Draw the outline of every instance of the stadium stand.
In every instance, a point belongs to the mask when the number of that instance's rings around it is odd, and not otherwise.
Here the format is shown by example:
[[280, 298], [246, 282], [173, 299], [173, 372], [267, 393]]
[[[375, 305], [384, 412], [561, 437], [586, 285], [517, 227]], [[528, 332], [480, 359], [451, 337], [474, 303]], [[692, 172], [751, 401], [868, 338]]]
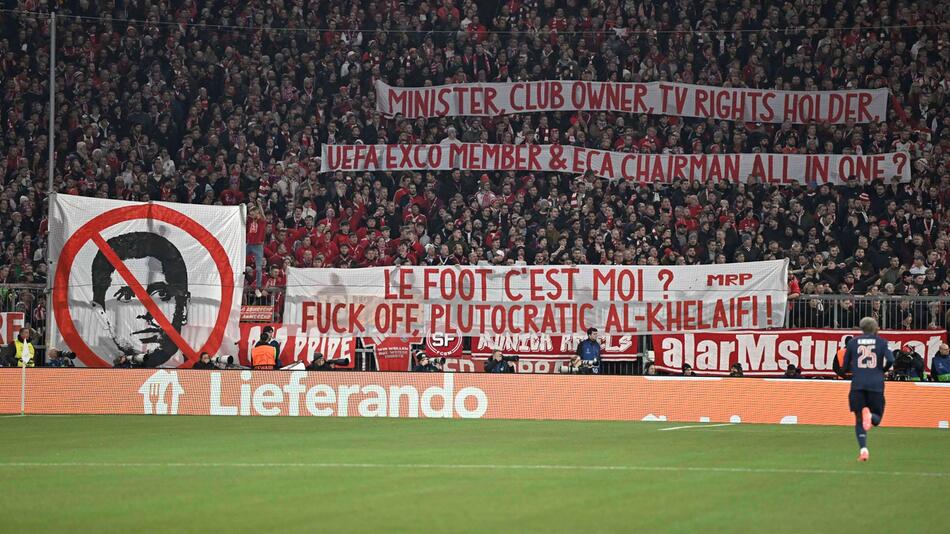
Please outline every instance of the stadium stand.
[[[791, 326], [854, 326], [862, 314], [880, 315], [888, 328], [946, 327], [949, 319], [946, 300], [850, 302], [850, 295], [933, 297], [950, 295], [950, 114], [947, 103], [950, 39], [946, 28], [931, 23], [950, 20], [950, 3], [937, 1], [905, 3], [854, 1], [643, 2], [554, 0], [467, 1], [225, 1], [61, 1], [56, 74], [55, 191], [117, 199], [260, 206], [263, 212], [260, 255], [250, 250], [245, 284], [251, 295], [280, 290], [286, 265], [338, 267], [493, 263], [694, 264], [790, 258]], [[728, 152], [871, 154], [905, 150], [912, 158], [913, 181], [903, 184], [890, 180], [836, 187], [763, 184], [753, 176], [743, 183], [675, 183], [670, 186], [605, 181], [588, 175], [494, 172], [317, 173], [322, 143], [436, 143], [457, 138], [465, 142], [558, 143], [642, 153], [705, 153]], [[768, 124], [610, 113], [536, 113], [489, 118], [389, 119], [375, 112], [373, 82], [379, 78], [392, 85], [419, 86], [458, 82], [561, 79], [661, 81], [794, 90], [888, 87], [892, 93], [887, 120], [868, 124]], [[48, 22], [38, 1], [5, 2], [0, 13], [0, 52], [2, 191], [0, 198], [0, 284], [43, 284], [46, 280]], [[46, 313], [40, 294], [6, 285], [4, 309], [30, 309], [35, 322]], [[828, 314], [823, 296], [835, 299], [835, 315]]]

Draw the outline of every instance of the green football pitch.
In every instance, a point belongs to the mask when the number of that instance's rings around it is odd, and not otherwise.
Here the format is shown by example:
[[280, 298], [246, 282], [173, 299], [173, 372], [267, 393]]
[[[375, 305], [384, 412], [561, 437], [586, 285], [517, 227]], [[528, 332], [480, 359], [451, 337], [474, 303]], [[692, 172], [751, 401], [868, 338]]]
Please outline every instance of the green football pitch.
[[946, 504], [950, 488], [950, 433], [945, 430], [878, 428], [870, 432], [871, 463], [859, 464], [851, 427], [735, 425], [721, 426], [662, 423], [199, 417], [95, 416], [0, 417], [0, 532], [392, 532], [577, 532], [630, 531], [946, 532]]

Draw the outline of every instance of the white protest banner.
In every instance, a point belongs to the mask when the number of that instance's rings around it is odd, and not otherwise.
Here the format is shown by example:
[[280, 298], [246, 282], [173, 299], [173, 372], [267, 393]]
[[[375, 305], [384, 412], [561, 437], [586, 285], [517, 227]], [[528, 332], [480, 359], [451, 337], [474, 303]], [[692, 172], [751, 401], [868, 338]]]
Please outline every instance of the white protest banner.
[[214, 355], [239, 341], [239, 320], [245, 258], [245, 215], [242, 207], [205, 206], [174, 203], [138, 203], [58, 194], [51, 197], [50, 245], [53, 282], [53, 313], [49, 315], [52, 346], [77, 353], [76, 365], [97, 367], [113, 365], [114, 358], [124, 354], [146, 367], [190, 367], [202, 351]]
[[746, 181], [753, 176], [761, 183], [788, 184], [794, 183], [843, 184], [852, 176], [865, 183], [875, 180], [889, 180], [897, 175], [905, 183], [912, 177], [909, 156], [903, 152], [863, 156], [838, 154], [834, 155], [738, 154], [643, 154], [607, 151], [566, 145], [509, 145], [470, 143], [453, 144], [383, 145], [322, 145], [321, 172], [356, 171], [445, 170], [551, 172], [583, 173], [589, 170], [599, 177], [610, 179], [623, 179], [646, 183], [669, 183], [676, 179], [695, 181]]
[[[801, 370], [803, 376], [834, 376], [833, 361], [847, 336], [858, 336], [860, 331], [825, 329], [799, 329], [795, 330], [759, 330], [724, 332], [697, 332], [653, 336], [653, 348], [655, 352], [655, 364], [658, 369], [679, 374], [687, 363], [701, 376], [728, 376], [730, 366], [736, 363], [742, 364], [746, 376], [783, 376], [788, 365], [794, 365]], [[946, 342], [947, 334], [946, 330], [917, 330], [913, 331], [881, 331], [880, 335], [886, 339], [892, 351], [909, 344], [924, 357], [928, 371], [932, 357], [938, 353], [940, 344]]]
[[424, 87], [392, 87], [381, 81], [376, 82], [376, 109], [388, 116], [401, 115], [406, 118], [457, 116], [489, 116], [550, 111], [603, 111], [639, 114], [643, 113], [749, 122], [781, 123], [787, 121], [796, 124], [819, 122], [842, 124], [848, 121], [859, 123], [875, 122], [887, 119], [888, 89], [868, 89], [832, 91], [785, 91], [762, 89], [720, 87], [660, 82], [639, 83], [625, 82], [601, 82], [574, 80], [546, 80], [532, 82], [455, 84]]
[[383, 267], [359, 269], [289, 269], [283, 325], [293, 325], [309, 335], [419, 336], [437, 333], [462, 336], [522, 334], [576, 334], [594, 326], [606, 334], [653, 333], [716, 329], [763, 328], [783, 325], [786, 308], [787, 260], [735, 264], [691, 266], [519, 266]]

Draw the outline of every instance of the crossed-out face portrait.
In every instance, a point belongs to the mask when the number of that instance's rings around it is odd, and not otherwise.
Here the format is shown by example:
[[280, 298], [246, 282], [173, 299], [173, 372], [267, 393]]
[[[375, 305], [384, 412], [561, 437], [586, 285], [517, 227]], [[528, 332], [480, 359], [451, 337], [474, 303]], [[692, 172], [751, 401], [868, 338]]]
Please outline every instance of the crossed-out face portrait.
[[[128, 356], [143, 355], [146, 368], [160, 366], [179, 352], [179, 348], [159, 324], [105, 255], [99, 250], [91, 264], [93, 303], [98, 310], [119, 353]], [[187, 268], [179, 250], [163, 236], [148, 232], [135, 232], [112, 237], [107, 242], [129, 271], [134, 274], [157, 307], [178, 333], [187, 322], [190, 297]]]

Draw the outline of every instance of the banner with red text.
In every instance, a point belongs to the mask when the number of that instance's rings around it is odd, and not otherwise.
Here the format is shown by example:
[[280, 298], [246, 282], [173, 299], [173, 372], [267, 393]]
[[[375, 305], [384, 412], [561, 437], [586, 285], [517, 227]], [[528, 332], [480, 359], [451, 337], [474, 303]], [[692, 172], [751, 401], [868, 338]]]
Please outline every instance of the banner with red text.
[[427, 355], [432, 358], [457, 358], [462, 357], [465, 338], [461, 336], [446, 334], [435, 332], [428, 336], [425, 341], [424, 350]]
[[[569, 358], [576, 354], [577, 345], [587, 337], [586, 333], [579, 333], [572, 335], [549, 335], [545, 334], [525, 335], [491, 335], [472, 338], [472, 356], [489, 356], [496, 348], [506, 354], [530, 357]], [[598, 333], [597, 340], [601, 346], [601, 359], [611, 361], [635, 360], [639, 355], [639, 343], [638, 336], [629, 334], [609, 335], [602, 335]]]
[[25, 314], [21, 312], [2, 312], [0, 315], [0, 345], [5, 346], [13, 342], [18, 335], [20, 330], [27, 325]]
[[[432, 358], [445, 358], [444, 370], [454, 372], [482, 372], [485, 362], [494, 350], [501, 350], [505, 355], [521, 357], [515, 364], [515, 370], [520, 373], [556, 373], [562, 364], [566, 364], [576, 353], [577, 345], [588, 336], [584, 333], [563, 336], [543, 334], [514, 335], [491, 335], [466, 338], [445, 334], [435, 333], [428, 336], [424, 345], [425, 353]], [[639, 337], [635, 335], [598, 335], [597, 339], [602, 348], [601, 359], [605, 361], [633, 361], [639, 358]], [[463, 351], [465, 346], [470, 346], [470, 351]]]
[[376, 82], [376, 109], [388, 116], [400, 115], [406, 118], [457, 116], [500, 116], [510, 114], [553, 111], [600, 111], [705, 118], [735, 121], [802, 124], [814, 122], [837, 124], [853, 121], [857, 123], [877, 122], [887, 119], [888, 89], [871, 89], [828, 91], [785, 91], [743, 88], [733, 88], [662, 82], [639, 83], [568, 80], [547, 80], [534, 82], [453, 84], [427, 87], [392, 87], [381, 81]]
[[889, 180], [896, 176], [906, 183], [912, 177], [909, 155], [903, 152], [870, 155], [822, 154], [799, 155], [748, 153], [736, 154], [645, 154], [618, 152], [564, 145], [446, 143], [410, 145], [322, 145], [321, 172], [350, 171], [451, 170], [487, 171], [564, 172], [579, 174], [592, 171], [596, 176], [613, 180], [622, 179], [646, 183], [669, 183], [675, 180], [748, 182], [751, 178], [762, 183], [787, 184], [795, 183], [844, 184], [852, 176], [865, 183], [875, 180]]
[[418, 337], [392, 336], [387, 337], [375, 336], [361, 338], [363, 346], [375, 362], [375, 369], [379, 371], [407, 371], [412, 369], [412, 354], [414, 345], [422, 344], [422, 339]]
[[[783, 376], [789, 364], [800, 368], [803, 376], [834, 376], [833, 363], [837, 350], [842, 347], [846, 337], [860, 335], [858, 331], [822, 329], [713, 332], [702, 332], [653, 336], [656, 369], [680, 374], [684, 364], [689, 364], [699, 376], [729, 375], [730, 365], [741, 363], [746, 376]], [[879, 334], [887, 340], [891, 349], [896, 350], [908, 344], [924, 357], [929, 372], [930, 362], [939, 349], [939, 345], [947, 341], [947, 332], [943, 330], [885, 331]]]
[[[496, 335], [480, 336], [472, 339], [471, 358], [476, 361], [475, 367], [479, 372], [494, 349], [500, 350], [506, 355], [518, 355], [521, 359], [515, 364], [518, 373], [557, 373], [561, 365], [567, 364], [572, 357], [576, 355], [577, 345], [587, 337], [586, 332], [562, 336], [544, 334], [524, 335]], [[626, 334], [618, 335], [598, 335], [597, 339], [601, 346], [601, 360], [606, 361], [631, 361], [639, 358], [639, 336]]]
[[315, 353], [321, 353], [328, 359], [335, 359], [346, 358], [350, 360], [350, 368], [354, 367], [355, 357], [355, 337], [345, 337], [309, 336], [305, 333], [278, 323], [264, 324], [240, 323], [241, 338], [238, 347], [238, 361], [241, 365], [250, 366], [250, 351], [258, 340], [264, 327], [271, 326], [275, 328], [274, 339], [281, 345], [279, 357], [281, 364], [285, 366], [299, 361], [307, 365], [311, 363]]
[[273, 303], [268, 305], [242, 305], [240, 311], [240, 322], [261, 323], [266, 323], [274, 320], [274, 307]]
[[787, 260], [732, 264], [685, 266], [503, 266], [383, 267], [359, 269], [289, 268], [283, 325], [296, 327], [310, 336], [389, 336], [423, 336], [433, 333], [466, 336], [524, 334], [577, 334], [593, 326], [605, 334], [659, 333], [692, 330], [765, 328], [783, 325], [786, 308]]

